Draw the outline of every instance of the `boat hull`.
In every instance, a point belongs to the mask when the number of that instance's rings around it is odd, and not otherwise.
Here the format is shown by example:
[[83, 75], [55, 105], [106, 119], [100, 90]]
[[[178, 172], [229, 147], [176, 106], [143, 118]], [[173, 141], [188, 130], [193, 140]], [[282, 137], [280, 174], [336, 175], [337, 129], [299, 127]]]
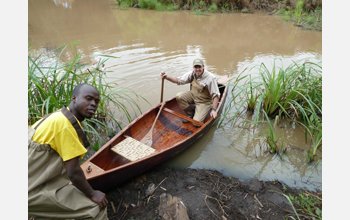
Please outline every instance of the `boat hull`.
[[[93, 189], [106, 192], [146, 172], [152, 168], [172, 158], [190, 146], [206, 133], [214, 124], [216, 121], [208, 116], [204, 123], [198, 128], [192, 125], [192, 123], [182, 124], [182, 118], [178, 119], [181, 115], [185, 115], [183, 111], [177, 105], [176, 99], [173, 98], [166, 101], [165, 107], [162, 111], [160, 115], [154, 130], [152, 147], [156, 149], [156, 152], [135, 161], [131, 161], [120, 156], [115, 153], [112, 148], [127, 137], [131, 137], [138, 141], [142, 139], [150, 128], [150, 122], [154, 120], [160, 107], [160, 104], [151, 109], [133, 121], [109, 141], [104, 146], [85, 162], [81, 166], [88, 181]], [[226, 86], [220, 88], [221, 95], [217, 115], [221, 115], [227, 94], [228, 87]], [[89, 167], [92, 171], [88, 172]], [[227, 77], [226, 81], [230, 78]]]

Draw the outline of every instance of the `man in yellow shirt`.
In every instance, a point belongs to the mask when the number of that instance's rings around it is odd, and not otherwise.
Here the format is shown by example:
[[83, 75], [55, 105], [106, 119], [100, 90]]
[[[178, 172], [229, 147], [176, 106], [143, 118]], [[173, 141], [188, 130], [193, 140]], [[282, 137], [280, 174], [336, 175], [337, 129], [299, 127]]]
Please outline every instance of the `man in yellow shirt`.
[[[72, 101], [68, 107], [69, 113], [65, 107], [60, 110], [39, 121], [29, 128], [28, 157], [28, 214], [33, 217], [44, 219], [107, 219], [107, 200], [104, 193], [93, 189], [87, 181], [79, 164], [79, 158], [82, 158], [87, 151], [82, 144], [82, 138], [77, 134], [78, 130], [82, 129], [80, 123], [86, 118], [90, 118], [95, 114], [99, 101], [99, 93], [96, 88], [88, 84], [81, 84], [74, 88], [72, 96]], [[71, 121], [76, 122], [77, 130], [73, 125]], [[68, 113], [71, 117], [71, 119], [66, 118]]]

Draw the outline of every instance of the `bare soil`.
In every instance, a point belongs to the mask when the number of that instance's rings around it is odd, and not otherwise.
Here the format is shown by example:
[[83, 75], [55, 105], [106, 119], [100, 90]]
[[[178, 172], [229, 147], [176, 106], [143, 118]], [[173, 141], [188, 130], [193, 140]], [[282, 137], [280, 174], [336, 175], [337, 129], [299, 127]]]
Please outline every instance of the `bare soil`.
[[[171, 196], [180, 198], [187, 211], [189, 218], [194, 220], [205, 219], [264, 219], [279, 220], [284, 219], [288, 216], [292, 216], [297, 219], [292, 207], [284, 195], [297, 195], [300, 193], [309, 193], [304, 190], [291, 188], [277, 181], [272, 181], [266, 182], [253, 179], [249, 182], [242, 182], [235, 178], [225, 176], [217, 171], [207, 170], [181, 169], [174, 169], [158, 166], [152, 170], [106, 193], [109, 203], [107, 207], [108, 211], [108, 216], [110, 220], [120, 220], [124, 219], [129, 220], [149, 220], [162, 219], [159, 214], [160, 196], [164, 193], [170, 194]], [[145, 193], [151, 184], [154, 184], [154, 192], [150, 195]], [[298, 212], [301, 219], [313, 219], [309, 217]], [[322, 192], [311, 192], [321, 198], [322, 198]]]

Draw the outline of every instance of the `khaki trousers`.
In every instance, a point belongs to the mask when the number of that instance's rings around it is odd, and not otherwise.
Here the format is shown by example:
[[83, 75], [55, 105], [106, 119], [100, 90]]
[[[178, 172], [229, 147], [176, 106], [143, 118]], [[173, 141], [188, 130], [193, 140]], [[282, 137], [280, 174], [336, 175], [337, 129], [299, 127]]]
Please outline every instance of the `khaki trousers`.
[[204, 123], [204, 120], [212, 107], [213, 101], [211, 97], [207, 88], [205, 88], [201, 87], [197, 80], [195, 79], [194, 78], [191, 84], [191, 91], [181, 92], [176, 95], [176, 99], [181, 108], [184, 109], [188, 108], [191, 104], [195, 104], [195, 113], [193, 119], [201, 122]]
[[34, 217], [37, 219], [89, 219], [104, 220], [108, 219], [107, 214], [107, 208], [100, 212], [99, 206], [93, 202], [74, 186], [70, 184], [63, 161], [59, 154], [48, 145], [40, 144], [31, 140], [35, 131], [33, 128], [29, 127], [28, 134], [28, 215]]

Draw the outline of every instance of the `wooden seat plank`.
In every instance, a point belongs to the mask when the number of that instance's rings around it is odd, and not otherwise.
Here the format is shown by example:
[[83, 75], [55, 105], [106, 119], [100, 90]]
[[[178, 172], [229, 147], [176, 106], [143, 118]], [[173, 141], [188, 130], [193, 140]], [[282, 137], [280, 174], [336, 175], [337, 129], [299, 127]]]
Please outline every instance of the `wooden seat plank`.
[[167, 108], [164, 108], [163, 110], [174, 115], [187, 120], [191, 122], [199, 125], [202, 126], [205, 124], [203, 123], [188, 117], [172, 110]]

